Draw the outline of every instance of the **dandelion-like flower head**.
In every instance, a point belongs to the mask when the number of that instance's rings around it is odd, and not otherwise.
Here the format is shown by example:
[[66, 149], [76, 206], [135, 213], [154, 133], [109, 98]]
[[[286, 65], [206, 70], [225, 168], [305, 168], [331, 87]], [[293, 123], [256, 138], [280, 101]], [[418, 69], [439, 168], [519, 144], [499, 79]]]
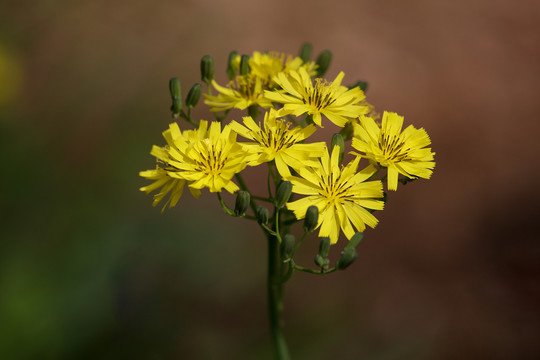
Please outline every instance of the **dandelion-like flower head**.
[[354, 227], [359, 231], [363, 231], [366, 225], [374, 228], [378, 221], [367, 209], [382, 210], [384, 203], [380, 200], [383, 196], [381, 181], [366, 181], [377, 170], [371, 165], [357, 173], [360, 157], [358, 156], [342, 169], [339, 164], [339, 147], [335, 146], [330, 157], [327, 150], [323, 155], [317, 167], [310, 168], [304, 167], [297, 170], [299, 176], [290, 176], [285, 178], [293, 184], [293, 192], [307, 197], [288, 203], [287, 208], [293, 211], [298, 220], [304, 218], [308, 206], [315, 205], [319, 210], [318, 228], [320, 226], [319, 237], [329, 236], [332, 243], [336, 243], [341, 229], [349, 240], [355, 233]]
[[384, 112], [381, 125], [377, 124], [373, 118], [361, 116], [358, 123], [354, 125], [354, 135], [352, 146], [372, 161], [388, 169], [388, 190], [397, 190], [398, 180], [398, 175], [401, 174], [409, 178], [419, 177], [429, 179], [435, 165], [433, 152], [427, 146], [431, 144], [429, 137], [424, 129], [415, 129], [411, 124], [402, 133], [403, 117], [391, 112]]
[[262, 53], [255, 51], [250, 58], [249, 63], [251, 70], [251, 74], [262, 79], [266, 90], [267, 89], [275, 88], [276, 84], [272, 79], [281, 72], [288, 73], [292, 70], [296, 71], [301, 67], [305, 69], [310, 76], [314, 76], [316, 73], [316, 66], [314, 62], [310, 62], [304, 63], [300, 57], [295, 57], [277, 52], [270, 52]]
[[264, 162], [275, 160], [276, 166], [281, 176], [290, 176], [289, 166], [295, 168], [305, 166], [315, 166], [318, 162], [314, 159], [321, 156], [324, 153], [326, 146], [324, 142], [319, 142], [306, 144], [300, 143], [315, 132], [316, 128], [312, 124], [304, 128], [298, 126], [291, 128], [291, 123], [284, 119], [277, 119], [277, 111], [270, 109], [265, 115], [262, 127], [255, 122], [251, 117], [243, 117], [244, 126], [234, 121], [230, 125], [233, 130], [243, 137], [254, 141], [250, 143], [242, 143], [246, 150], [257, 155], [256, 159], [248, 164], [252, 166], [258, 165]]
[[342, 127], [351, 119], [368, 112], [368, 107], [359, 104], [366, 97], [359, 87], [348, 89], [340, 84], [345, 74], [341, 71], [333, 82], [329, 83], [322, 79], [316, 79], [314, 86], [309, 74], [302, 67], [296, 71], [292, 71], [288, 74], [280, 73], [273, 80], [280, 86], [282, 90], [270, 91], [265, 91], [265, 97], [270, 100], [284, 105], [280, 113], [282, 115], [291, 114], [298, 116], [306, 113], [313, 116], [313, 122], [321, 127], [321, 115], [325, 115], [328, 119], [338, 126]]
[[194, 196], [198, 197], [201, 189], [206, 187], [212, 192], [218, 192], [224, 189], [232, 193], [239, 187], [232, 181], [232, 177], [246, 167], [250, 154], [243, 149], [236, 141], [236, 133], [227, 125], [221, 132], [221, 124], [217, 122], [212, 122], [208, 130], [208, 122], [202, 120], [198, 129], [181, 132], [177, 124], [173, 123], [163, 134], [168, 144], [163, 147], [154, 146], [151, 152], [157, 159], [158, 164], [155, 170], [141, 171], [140, 176], [156, 181], [140, 190], [148, 193], [162, 187], [162, 189], [154, 198], [154, 206], [162, 200], [165, 195], [171, 192], [171, 197], [165, 205], [174, 206], [180, 198], [183, 188], [186, 183]]
[[[197, 131], [193, 130], [181, 131], [176, 123], [172, 123], [167, 130], [162, 133], [167, 143], [163, 148], [155, 145], [152, 148], [151, 153], [156, 159], [156, 168], [151, 170], [141, 171], [140, 176], [150, 180], [155, 180], [152, 184], [139, 188], [148, 194], [158, 189], [162, 189], [154, 196], [153, 206], [157, 206], [166, 195], [170, 194], [169, 198], [165, 203], [162, 209], [163, 212], [167, 206], [172, 207], [176, 205], [181, 197], [186, 181], [177, 174], [182, 170], [170, 164], [172, 159], [170, 153], [181, 151], [177, 148], [179, 144], [190, 146], [197, 140]], [[200, 190], [189, 187], [191, 194], [197, 198], [200, 196]]]
[[225, 87], [221, 86], [214, 80], [212, 80], [212, 86], [220, 93], [216, 96], [205, 94], [205, 104], [211, 106], [210, 110], [214, 112], [236, 108], [243, 110], [252, 105], [258, 105], [265, 108], [271, 107], [271, 102], [265, 98], [263, 92], [264, 88], [263, 79], [247, 74], [249, 75], [239, 75]]

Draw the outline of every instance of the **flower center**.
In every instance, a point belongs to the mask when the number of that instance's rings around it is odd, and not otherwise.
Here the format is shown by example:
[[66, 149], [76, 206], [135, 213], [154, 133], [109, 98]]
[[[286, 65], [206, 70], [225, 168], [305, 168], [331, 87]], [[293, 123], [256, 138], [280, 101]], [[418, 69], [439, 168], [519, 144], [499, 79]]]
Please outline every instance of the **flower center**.
[[335, 180], [331, 172], [326, 178], [321, 178], [319, 185], [321, 190], [319, 193], [322, 197], [326, 198], [329, 204], [334, 203], [341, 203], [351, 196], [348, 192], [351, 186], [347, 181], [341, 181], [341, 172]]
[[248, 76], [238, 76], [235, 81], [235, 82], [231, 84], [231, 88], [239, 93], [242, 98], [250, 100], [256, 100], [260, 96], [261, 92], [261, 86], [257, 82], [255, 78]]
[[[410, 148], [405, 148], [405, 141], [398, 136], [393, 136], [391, 137], [387, 134], [381, 134], [378, 144], [383, 154], [384, 159], [387, 162], [397, 162], [405, 160], [409, 158], [409, 154]], [[384, 161], [380, 163], [384, 166]]]
[[285, 60], [285, 55], [275, 52], [271, 52], [266, 54], [262, 54], [257, 64], [254, 62], [253, 66], [258, 68], [261, 73], [258, 75], [263, 75], [265, 82], [270, 83], [271, 78], [283, 69]]
[[319, 78], [316, 78], [316, 83], [314, 87], [310, 89], [304, 86], [305, 94], [306, 94], [303, 99], [303, 103], [311, 105], [317, 109], [318, 111], [329, 106], [337, 100], [334, 96], [335, 90], [333, 86], [327, 84], [326, 82]]
[[262, 130], [257, 134], [257, 140], [260, 144], [277, 152], [278, 151], [289, 147], [294, 144], [294, 143], [291, 131], [288, 130], [290, 124], [284, 121], [279, 120], [275, 122], [275, 126], [271, 127], [265, 123], [264, 133]]
[[213, 144], [210, 143], [209, 139], [204, 139], [203, 142], [206, 146], [207, 151], [201, 154], [202, 161], [196, 161], [200, 171], [206, 174], [211, 175], [216, 175], [221, 173], [221, 171], [225, 164], [226, 160], [226, 155], [222, 153], [221, 149], [216, 149]]

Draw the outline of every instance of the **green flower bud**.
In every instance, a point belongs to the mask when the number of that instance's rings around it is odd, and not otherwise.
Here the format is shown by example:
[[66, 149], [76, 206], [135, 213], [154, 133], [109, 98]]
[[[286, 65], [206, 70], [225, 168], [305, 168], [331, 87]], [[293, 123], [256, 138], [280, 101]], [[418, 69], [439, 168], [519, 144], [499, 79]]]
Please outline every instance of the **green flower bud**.
[[269, 213], [268, 209], [264, 207], [259, 205], [258, 207], [257, 205], [256, 212], [257, 222], [261, 225], [266, 225], [268, 222], [269, 217]]
[[286, 260], [290, 258], [290, 256], [294, 248], [295, 242], [295, 237], [291, 234], [287, 234], [282, 238], [282, 242], [280, 245], [280, 255], [282, 260]]
[[282, 181], [279, 185], [277, 189], [276, 194], [274, 201], [275, 206], [279, 209], [283, 208], [286, 203], [289, 199], [292, 193], [292, 183], [291, 183], [287, 181]]
[[236, 51], [231, 51], [229, 55], [228, 61], [227, 74], [227, 75], [229, 79], [230, 80], [234, 79], [238, 70], [238, 67], [236, 63], [236, 60], [239, 55]]
[[340, 134], [343, 136], [344, 140], [349, 140], [351, 139], [354, 132], [354, 130], [353, 126], [351, 122], [347, 122], [345, 126], [340, 130]]
[[328, 257], [329, 252], [331, 243], [329, 237], [322, 237], [319, 246], [319, 255], [324, 258]]
[[304, 221], [304, 225], [303, 227], [305, 232], [308, 233], [313, 231], [316, 227], [318, 223], [319, 211], [317, 206], [311, 205], [307, 209]]
[[338, 261], [336, 266], [338, 270], [342, 270], [346, 269], [349, 265], [351, 265], [358, 255], [355, 248], [351, 248], [343, 252], [341, 256]]
[[356, 87], [360, 87], [360, 89], [365, 93], [368, 87], [368, 83], [364, 81], [358, 81], [353, 85], [348, 88], [351, 89], [352, 89]]
[[349, 241], [349, 243], [345, 246], [344, 251], [346, 251], [350, 249], [354, 249], [359, 245], [363, 238], [363, 234], [362, 232], [358, 232], [353, 235]]
[[214, 61], [212, 57], [208, 55], [205, 55], [201, 60], [200, 66], [201, 72], [201, 79], [204, 83], [209, 84], [214, 78]]
[[250, 196], [249, 192], [245, 191], [239, 191], [238, 190], [235, 204], [235, 208], [234, 210], [235, 216], [243, 216], [248, 208], [250, 203]]
[[176, 78], [171, 78], [169, 82], [169, 88], [172, 100], [171, 111], [173, 115], [173, 117], [177, 118], [182, 108], [181, 93], [181, 86], [179, 78], [175, 77]]
[[202, 87], [200, 83], [197, 83], [193, 85], [193, 86], [190, 90], [186, 98], [185, 103], [187, 107], [192, 108], [196, 106], [200, 98], [202, 91]]
[[259, 105], [257, 104], [253, 104], [255, 105], [250, 105], [248, 108], [248, 114], [251, 118], [255, 120], [259, 115]]
[[314, 260], [315, 264], [320, 267], [324, 269], [328, 269], [329, 265], [329, 259], [323, 258], [321, 255], [317, 254]]
[[312, 49], [312, 48], [311, 44], [306, 42], [306, 43], [303, 44], [300, 50], [299, 56], [302, 60], [304, 63], [308, 62], [311, 55]]
[[249, 64], [250, 57], [247, 55], [242, 55], [240, 63], [240, 75], [245, 75], [249, 74], [251, 70]]
[[318, 64], [317, 73], [316, 77], [323, 77], [329, 67], [330, 64], [332, 59], [332, 53], [327, 50], [323, 50], [325, 51], [321, 52], [316, 61], [317, 66]]
[[339, 163], [342, 163], [345, 149], [344, 139], [342, 135], [338, 133], [337, 133], [333, 135], [331, 142], [331, 148], [333, 152], [336, 145], [339, 146]]

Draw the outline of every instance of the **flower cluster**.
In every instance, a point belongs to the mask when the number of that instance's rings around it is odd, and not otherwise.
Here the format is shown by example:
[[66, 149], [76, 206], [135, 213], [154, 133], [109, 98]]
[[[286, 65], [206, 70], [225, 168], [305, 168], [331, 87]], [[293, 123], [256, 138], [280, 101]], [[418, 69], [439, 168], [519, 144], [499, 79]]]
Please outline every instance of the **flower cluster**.
[[[359, 256], [356, 250], [367, 227], [375, 228], [378, 222], [375, 213], [385, 207], [386, 199], [385, 186], [388, 191], [396, 191], [399, 183], [405, 184], [418, 178], [430, 179], [435, 165], [430, 139], [425, 130], [403, 125], [404, 117], [392, 112], [378, 112], [366, 99], [367, 82], [360, 81], [351, 86], [344, 86], [345, 74], [341, 71], [331, 82], [324, 77], [332, 56], [329, 51], [322, 51], [315, 61], [310, 61], [311, 45], [304, 43], [298, 57], [272, 52], [239, 55], [236, 51], [230, 52], [226, 75], [229, 81], [220, 84], [214, 77], [214, 59], [207, 55], [201, 59], [201, 81], [207, 86], [205, 95], [201, 83], [193, 85], [183, 100], [179, 78], [170, 79], [171, 109], [173, 117], [185, 120], [188, 125], [184, 130], [174, 121], [163, 134], [165, 145], [152, 147], [151, 153], [156, 159], [156, 167], [139, 173], [152, 183], [139, 189], [147, 193], [155, 192], [153, 206], [165, 201], [162, 211], [178, 203], [186, 186], [194, 197], [198, 198], [204, 189], [216, 194], [221, 207], [229, 215], [255, 221], [264, 231], [268, 244], [268, 305], [270, 332], [276, 359], [290, 359], [282, 331], [283, 287], [295, 271], [322, 275], [345, 269]], [[314, 260], [317, 269], [298, 265], [293, 257], [307, 235], [317, 230], [320, 239], [319, 248]], [[267, 194], [253, 194], [241, 174], [247, 167], [262, 167], [267, 171]], [[201, 95], [216, 121], [192, 119], [192, 109], [199, 104]], [[335, 265], [330, 267], [330, 246], [337, 243], [342, 233], [348, 239]], [[315, 134], [321, 127], [337, 129], [330, 142], [312, 141], [320, 134]], [[297, 241], [289, 229], [299, 221], [303, 222], [303, 236]], [[234, 208], [229, 208], [221, 194], [224, 190], [236, 196]], [[246, 112], [235, 120], [227, 120], [232, 109]], [[351, 158], [344, 162], [346, 151]]]
[[[172, 110], [174, 118], [180, 116], [195, 128], [182, 130], [177, 123], [172, 123], [163, 134], [167, 145], [153, 147], [151, 153], [158, 160], [155, 169], [140, 172], [141, 176], [154, 182], [140, 189], [148, 193], [155, 191], [154, 206], [170, 195], [163, 208], [176, 206], [186, 185], [196, 198], [205, 187], [211, 192], [216, 192], [225, 211], [238, 216], [251, 206], [254, 212], [252, 216], [269, 232], [282, 239], [278, 229], [280, 224], [303, 220], [313, 223], [309, 231], [318, 230], [318, 237], [329, 238], [331, 244], [337, 243], [341, 232], [349, 239], [368, 226], [374, 228], [378, 221], [372, 212], [383, 209], [385, 201], [384, 181], [388, 190], [397, 191], [398, 182], [406, 183], [417, 178], [430, 178], [435, 164], [430, 139], [424, 129], [417, 129], [410, 125], [403, 130], [403, 117], [391, 112], [383, 112], [382, 119], [366, 99], [364, 86], [344, 86], [345, 73], [341, 72], [330, 82], [323, 76], [330, 62], [329, 52], [323, 52], [316, 61], [309, 61], [310, 48], [303, 47], [299, 57], [271, 52], [265, 53], [255, 52], [250, 56], [231, 52], [227, 70], [228, 83], [220, 85], [214, 77], [214, 64], [211, 57], [205, 56], [201, 64], [201, 78], [208, 87], [203, 99], [216, 120], [212, 122], [191, 119], [191, 109], [198, 104], [202, 91], [198, 83], [191, 90], [182, 105], [179, 79], [171, 79]], [[247, 167], [254, 167], [267, 163], [269, 193], [265, 197], [250, 194], [240, 174]], [[325, 142], [307, 142], [315, 132], [326, 125], [337, 127], [337, 133], [330, 148]], [[268, 226], [261, 218], [260, 209], [255, 200], [276, 205], [275, 224]], [[219, 194], [223, 189], [231, 193], [243, 193], [237, 202], [246, 209], [228, 209]], [[226, 119], [231, 109], [247, 110], [247, 114], [239, 121]], [[352, 151], [347, 152], [354, 157], [346, 164], [342, 164], [346, 141], [351, 140]], [[282, 182], [290, 184], [288, 196], [284, 202], [278, 198], [288, 191], [277, 191]], [[359, 166], [363, 157], [368, 160], [366, 166]], [[318, 215], [315, 220], [306, 215], [314, 212]]]

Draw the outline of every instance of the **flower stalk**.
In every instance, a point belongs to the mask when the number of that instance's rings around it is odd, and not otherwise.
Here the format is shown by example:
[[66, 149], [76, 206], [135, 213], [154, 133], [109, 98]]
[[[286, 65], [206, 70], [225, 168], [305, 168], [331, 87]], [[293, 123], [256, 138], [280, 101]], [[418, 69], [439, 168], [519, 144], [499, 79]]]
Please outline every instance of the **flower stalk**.
[[279, 253], [279, 243], [277, 237], [267, 232], [268, 252], [268, 264], [267, 285], [268, 309], [270, 332], [275, 360], [288, 360], [290, 357], [288, 348], [283, 331], [284, 327], [283, 312], [284, 307], [283, 302], [283, 288], [284, 284], [281, 280], [281, 263]]

